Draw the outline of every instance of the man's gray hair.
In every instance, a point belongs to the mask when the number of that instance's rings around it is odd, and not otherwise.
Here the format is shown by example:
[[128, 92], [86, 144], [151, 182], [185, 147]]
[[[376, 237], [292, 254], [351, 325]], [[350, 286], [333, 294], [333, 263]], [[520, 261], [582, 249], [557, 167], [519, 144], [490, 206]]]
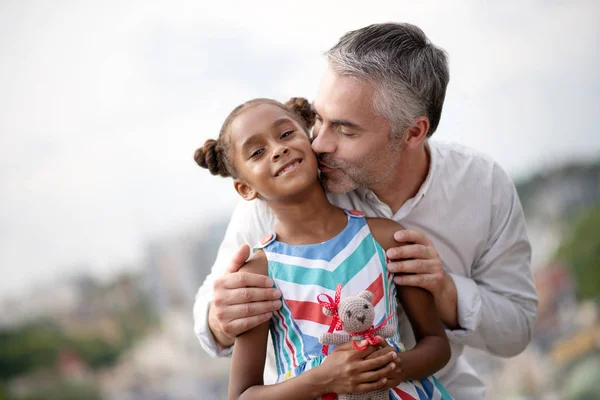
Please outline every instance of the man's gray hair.
[[366, 80], [376, 85], [376, 92], [373, 102], [374, 112], [389, 121], [392, 139], [399, 139], [404, 131], [420, 116], [427, 116], [430, 123], [428, 137], [434, 133], [439, 123], [449, 77], [449, 71], [446, 52], [432, 44], [421, 29], [408, 23], [386, 23], [372, 25], [347, 33], [341, 37], [338, 43], [325, 53], [332, 69], [340, 74], [353, 76], [361, 80]]

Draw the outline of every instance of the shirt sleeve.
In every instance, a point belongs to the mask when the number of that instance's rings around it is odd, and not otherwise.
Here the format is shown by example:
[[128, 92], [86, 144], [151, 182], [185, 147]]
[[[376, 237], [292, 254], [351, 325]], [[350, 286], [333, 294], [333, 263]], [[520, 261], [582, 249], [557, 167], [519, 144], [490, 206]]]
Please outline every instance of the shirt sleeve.
[[457, 302], [458, 322], [462, 329], [446, 331], [451, 341], [485, 350], [495, 355], [503, 357], [512, 357], [523, 351], [531, 339], [537, 308], [537, 297], [531, 269], [531, 248], [527, 235], [523, 211], [513, 182], [498, 165], [495, 164], [492, 172], [490, 233], [483, 253], [473, 266], [470, 278], [450, 273], [456, 286], [458, 295]]
[[226, 231], [224, 238], [219, 248], [216, 259], [209, 274], [200, 287], [196, 295], [193, 309], [194, 323], [194, 330], [204, 350], [213, 357], [222, 357], [231, 355], [232, 348], [222, 348], [216, 341], [209, 327], [208, 320], [208, 311], [214, 295], [213, 285], [215, 280], [224, 275], [234, 253], [244, 244], [254, 246], [267, 233], [271, 231], [274, 225], [274, 218], [262, 201], [255, 200], [250, 202], [242, 201], [235, 208]]

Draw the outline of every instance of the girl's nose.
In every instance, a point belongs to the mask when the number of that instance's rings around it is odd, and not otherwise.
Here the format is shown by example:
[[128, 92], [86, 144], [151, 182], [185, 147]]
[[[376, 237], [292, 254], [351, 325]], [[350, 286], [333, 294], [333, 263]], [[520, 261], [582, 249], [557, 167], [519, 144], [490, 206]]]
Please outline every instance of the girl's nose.
[[276, 161], [284, 155], [286, 155], [290, 152], [289, 148], [285, 147], [279, 147], [274, 152], [272, 158], [273, 161]]

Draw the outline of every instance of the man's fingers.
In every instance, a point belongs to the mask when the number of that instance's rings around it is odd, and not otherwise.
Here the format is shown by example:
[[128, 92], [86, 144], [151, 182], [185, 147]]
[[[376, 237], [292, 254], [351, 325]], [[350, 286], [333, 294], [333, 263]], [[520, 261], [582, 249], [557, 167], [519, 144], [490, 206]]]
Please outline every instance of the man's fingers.
[[415, 286], [424, 288], [430, 291], [429, 287], [435, 286], [443, 279], [443, 275], [439, 279], [438, 275], [426, 274], [417, 274], [413, 275], [397, 275], [394, 277], [394, 281], [397, 285], [410, 286]]
[[225, 290], [224, 294], [218, 297], [220, 303], [224, 305], [232, 305], [277, 300], [281, 298], [281, 294], [279, 290], [274, 288], [266, 288], [245, 287], [226, 291]]
[[238, 319], [230, 322], [226, 327], [223, 327], [223, 331], [230, 336], [235, 337], [260, 325], [268, 321], [271, 317], [273, 313], [267, 313], [251, 317]]
[[233, 305], [223, 308], [223, 310], [217, 310], [215, 315], [219, 321], [233, 321], [240, 319], [262, 315], [267, 313], [271, 313], [282, 307], [282, 303], [279, 299], [274, 301], [264, 301]]
[[232, 273], [237, 272], [245, 263], [248, 259], [250, 255], [250, 248], [247, 244], [243, 244], [234, 255], [228, 267], [227, 268], [227, 272]]
[[239, 272], [225, 275], [217, 281], [215, 281], [215, 286], [222, 285], [221, 287], [227, 289], [234, 289], [250, 287], [261, 288], [272, 288], [274, 283], [272, 279], [264, 275], [247, 272]]
[[388, 249], [386, 253], [387, 257], [391, 260], [418, 259], [429, 259], [433, 257], [430, 247], [420, 244], [411, 244], [409, 245], [401, 246]]
[[412, 259], [414, 260], [397, 261], [391, 262], [387, 264], [387, 267], [390, 272], [396, 273], [423, 274], [438, 273], [442, 273], [443, 269], [439, 267], [439, 263], [435, 260]]
[[400, 243], [405, 242], [409, 242], [427, 245], [431, 244], [429, 240], [424, 234], [424, 233], [418, 230], [407, 229], [405, 230], [401, 230], [394, 233], [394, 239]]

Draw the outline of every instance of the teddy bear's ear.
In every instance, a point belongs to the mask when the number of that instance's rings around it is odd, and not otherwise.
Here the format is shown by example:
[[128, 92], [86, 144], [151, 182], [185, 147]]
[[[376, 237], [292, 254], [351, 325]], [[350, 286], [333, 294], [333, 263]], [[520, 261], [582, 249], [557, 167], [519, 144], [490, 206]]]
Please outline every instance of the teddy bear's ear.
[[328, 309], [324, 307], [322, 307], [323, 313], [328, 316], [332, 316], [333, 315], [331, 311], [331, 310]]
[[374, 297], [372, 292], [368, 291], [362, 291], [359, 295], [359, 297], [361, 297], [365, 299], [370, 303], [372, 302], [373, 298]]

